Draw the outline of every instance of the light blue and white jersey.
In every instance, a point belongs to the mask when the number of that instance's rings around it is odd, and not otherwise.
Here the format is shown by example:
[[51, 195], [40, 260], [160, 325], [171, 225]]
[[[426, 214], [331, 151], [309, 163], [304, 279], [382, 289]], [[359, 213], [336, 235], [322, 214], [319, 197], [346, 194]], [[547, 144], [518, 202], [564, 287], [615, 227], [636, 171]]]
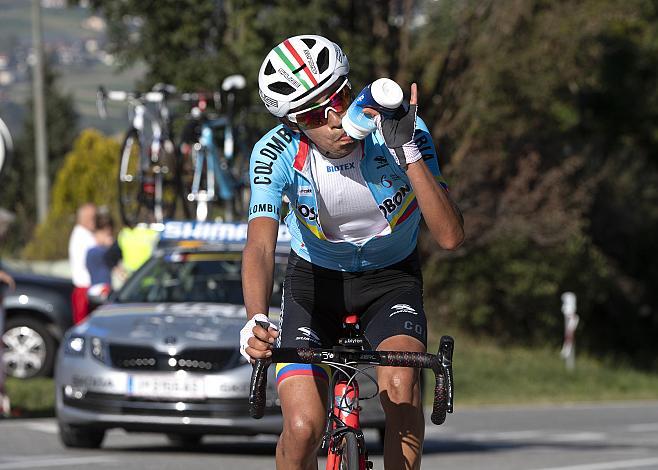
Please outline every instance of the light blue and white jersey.
[[[415, 249], [421, 216], [413, 189], [406, 174], [396, 163], [381, 134], [377, 130], [363, 141], [363, 156], [360, 161], [360, 170], [374, 200], [390, 226], [389, 234], [375, 236], [362, 243], [328, 240], [322, 229], [316, 196], [317, 187], [312, 178], [310, 167], [310, 142], [304, 135], [292, 131], [284, 125], [279, 125], [264, 136], [255, 146], [252, 152], [250, 166], [251, 199], [249, 209], [249, 220], [259, 217], [269, 217], [279, 221], [283, 195], [289, 202], [289, 211], [285, 219], [291, 235], [291, 247], [299, 256], [316, 265], [335, 270], [354, 272], [382, 268], [403, 260]], [[447, 190], [447, 186], [441, 175], [434, 145], [424, 122], [418, 117], [415, 139], [425, 162], [439, 183]]]

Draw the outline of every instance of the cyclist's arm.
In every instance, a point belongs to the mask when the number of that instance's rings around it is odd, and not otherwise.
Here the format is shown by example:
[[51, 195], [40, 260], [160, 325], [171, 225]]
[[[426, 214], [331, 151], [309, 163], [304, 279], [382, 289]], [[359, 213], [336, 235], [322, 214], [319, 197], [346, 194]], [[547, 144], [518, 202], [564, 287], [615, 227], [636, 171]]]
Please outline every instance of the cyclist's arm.
[[248, 320], [258, 313], [267, 315], [273, 284], [274, 259], [283, 193], [288, 184], [288, 180], [285, 170], [287, 163], [280, 154], [272, 159], [272, 151], [267, 145], [272, 135], [279, 136], [279, 141], [285, 140], [274, 129], [254, 146], [250, 161], [250, 180], [251, 196], [249, 210], [247, 241], [243, 255], [243, 266], [242, 271], [244, 299]]
[[408, 165], [407, 174], [416, 196], [421, 212], [430, 232], [437, 243], [444, 249], [455, 249], [462, 243], [464, 238], [463, 219], [460, 211], [447, 192], [436, 180], [427, 164], [422, 159]]
[[256, 313], [268, 314], [269, 304], [273, 286], [274, 258], [279, 222], [271, 217], [256, 217], [249, 222], [247, 242], [243, 254], [242, 277], [244, 301], [247, 314], [247, 319], [251, 319]]
[[[418, 117], [414, 140], [423, 156], [420, 160], [408, 165], [407, 175], [414, 190], [421, 212], [430, 232], [437, 243], [444, 249], [456, 249], [464, 240], [463, 218], [460, 210], [450, 196], [447, 185], [441, 174], [438, 163], [438, 157], [430, 134], [424, 122]], [[416, 101], [416, 96], [412, 96], [412, 100]]]

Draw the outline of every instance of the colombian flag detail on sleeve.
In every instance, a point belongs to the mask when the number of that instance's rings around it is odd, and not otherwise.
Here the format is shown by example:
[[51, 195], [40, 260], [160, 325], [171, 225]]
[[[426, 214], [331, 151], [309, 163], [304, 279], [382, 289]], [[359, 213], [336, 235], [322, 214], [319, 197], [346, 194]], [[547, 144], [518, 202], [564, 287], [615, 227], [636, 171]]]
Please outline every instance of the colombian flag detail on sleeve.
[[284, 380], [289, 377], [296, 376], [310, 376], [318, 378], [327, 382], [329, 381], [329, 376], [330, 366], [326, 365], [289, 363], [278, 363], [276, 366], [276, 374], [277, 386]]

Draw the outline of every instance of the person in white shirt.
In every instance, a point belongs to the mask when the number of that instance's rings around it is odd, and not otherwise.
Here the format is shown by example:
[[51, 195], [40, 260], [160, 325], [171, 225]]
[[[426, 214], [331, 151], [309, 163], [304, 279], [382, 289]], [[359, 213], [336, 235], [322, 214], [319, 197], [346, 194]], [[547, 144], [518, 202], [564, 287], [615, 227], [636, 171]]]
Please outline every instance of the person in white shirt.
[[72, 280], [74, 287], [72, 295], [72, 311], [74, 325], [83, 320], [89, 314], [89, 304], [87, 295], [87, 291], [91, 284], [90, 274], [86, 266], [86, 259], [88, 250], [97, 245], [93, 232], [95, 225], [96, 206], [91, 203], [86, 203], [78, 208], [76, 216], [76, 224], [73, 229], [69, 241], [69, 258]]

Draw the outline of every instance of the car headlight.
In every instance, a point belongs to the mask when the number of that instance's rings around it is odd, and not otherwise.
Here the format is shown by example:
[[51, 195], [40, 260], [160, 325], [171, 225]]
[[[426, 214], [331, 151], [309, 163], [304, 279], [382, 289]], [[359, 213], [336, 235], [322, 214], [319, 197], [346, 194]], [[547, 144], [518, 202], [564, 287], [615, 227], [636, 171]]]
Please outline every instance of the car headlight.
[[65, 347], [64, 351], [67, 355], [80, 356], [84, 355], [85, 343], [85, 338], [82, 336], [70, 336], [65, 342]]
[[91, 352], [93, 357], [102, 362], [105, 362], [105, 351], [103, 343], [101, 339], [97, 337], [91, 337]]

